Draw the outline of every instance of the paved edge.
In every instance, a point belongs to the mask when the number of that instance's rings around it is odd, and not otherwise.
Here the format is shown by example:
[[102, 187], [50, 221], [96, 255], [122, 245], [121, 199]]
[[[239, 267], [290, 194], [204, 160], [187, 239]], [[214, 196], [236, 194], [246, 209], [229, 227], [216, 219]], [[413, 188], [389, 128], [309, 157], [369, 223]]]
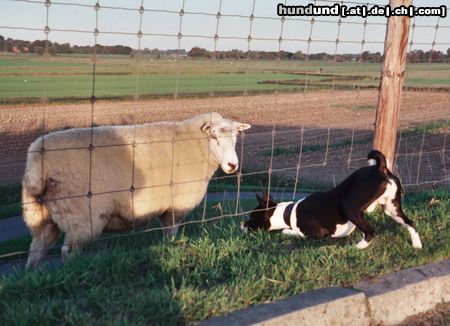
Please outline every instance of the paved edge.
[[368, 325], [379, 324], [390, 325], [398, 323], [408, 317], [434, 308], [436, 304], [443, 302], [450, 302], [450, 259], [446, 259], [439, 262], [407, 269], [392, 273], [356, 284], [351, 288], [336, 287], [332, 288], [324, 288], [265, 304], [261, 304], [234, 312], [222, 317], [217, 317], [202, 321], [200, 325], [208, 326], [223, 325], [297, 325], [301, 324], [310, 325]]

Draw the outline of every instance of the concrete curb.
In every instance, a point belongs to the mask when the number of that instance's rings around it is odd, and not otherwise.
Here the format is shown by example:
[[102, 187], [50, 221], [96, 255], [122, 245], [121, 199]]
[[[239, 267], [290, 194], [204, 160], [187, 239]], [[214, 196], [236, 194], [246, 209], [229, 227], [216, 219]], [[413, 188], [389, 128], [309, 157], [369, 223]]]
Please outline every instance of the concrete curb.
[[400, 271], [356, 284], [353, 289], [336, 287], [320, 289], [273, 302], [256, 306], [231, 313], [223, 317], [212, 318], [199, 323], [204, 326], [227, 325], [355, 325], [368, 325], [379, 324], [390, 325], [398, 323], [408, 317], [434, 308], [436, 304], [450, 301], [450, 258], [439, 262]]

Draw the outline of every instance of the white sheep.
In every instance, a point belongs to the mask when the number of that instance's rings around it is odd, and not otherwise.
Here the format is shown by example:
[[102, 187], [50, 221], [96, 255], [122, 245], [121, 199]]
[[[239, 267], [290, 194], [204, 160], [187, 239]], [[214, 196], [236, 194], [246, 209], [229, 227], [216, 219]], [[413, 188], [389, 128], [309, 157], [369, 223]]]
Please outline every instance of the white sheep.
[[22, 198], [24, 219], [33, 236], [26, 268], [37, 266], [50, 246], [56, 241], [61, 231], [65, 233], [62, 255], [63, 259], [76, 247], [96, 238], [105, 230], [125, 230], [157, 216], [167, 236], [174, 236], [177, 231], [177, 225], [204, 197], [209, 181], [219, 166], [228, 174], [235, 172], [239, 166], [235, 148], [237, 134], [247, 129], [250, 125], [225, 119], [217, 113], [207, 113], [179, 122], [162, 122], [132, 126], [109, 126], [68, 130], [51, 133], [39, 138], [30, 145], [23, 182]]

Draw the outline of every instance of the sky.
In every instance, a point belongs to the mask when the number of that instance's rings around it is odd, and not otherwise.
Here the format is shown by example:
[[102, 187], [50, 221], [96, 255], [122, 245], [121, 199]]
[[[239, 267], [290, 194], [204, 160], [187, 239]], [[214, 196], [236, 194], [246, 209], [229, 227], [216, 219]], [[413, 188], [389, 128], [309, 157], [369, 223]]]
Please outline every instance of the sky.
[[[311, 33], [311, 42], [309, 53], [325, 52], [330, 53], [359, 53], [363, 50], [383, 52], [386, 17], [368, 17], [366, 30], [363, 24], [364, 18], [358, 17], [342, 18], [342, 25], [338, 26], [338, 17], [315, 17], [316, 21], [311, 32], [310, 17], [293, 17], [282, 24], [276, 12], [277, 4], [283, 0], [143, 0], [142, 29], [141, 48], [178, 49], [177, 35], [180, 29], [180, 17], [178, 13], [184, 4], [184, 14], [181, 21], [181, 35], [180, 48], [189, 50], [196, 45], [211, 50], [247, 49], [249, 45], [247, 38], [251, 30], [250, 50], [278, 51], [280, 45], [278, 41], [280, 34], [284, 40], [281, 44], [281, 50], [308, 52], [308, 45], [306, 41]], [[49, 40], [61, 43], [67, 42], [79, 45], [94, 45], [93, 32], [96, 26], [96, 12], [93, 8], [96, 0], [52, 0], [48, 12]], [[138, 9], [141, 5], [142, 0], [100, 0], [100, 9], [98, 13], [98, 29], [100, 33], [96, 41], [103, 45], [127, 45], [133, 48], [138, 48], [138, 40], [137, 33], [140, 27], [140, 16]], [[46, 24], [46, 8], [43, 0], [0, 0], [0, 35], [16, 39], [33, 40], [46, 38], [43, 30]], [[430, 50], [435, 36], [437, 45], [433, 49], [446, 52], [450, 45], [450, 12], [446, 18], [430, 17], [416, 17], [412, 49]], [[431, 6], [450, 5], [450, 0], [414, 0], [414, 6]], [[304, 0], [287, 0], [286, 5], [306, 5], [312, 2]], [[372, 4], [386, 5], [387, 0], [367, 0]], [[333, 1], [324, 2], [317, 0], [316, 5], [332, 5]], [[253, 9], [255, 3], [253, 23], [249, 18]], [[107, 6], [135, 9], [131, 10], [110, 8]], [[216, 13], [220, 10], [222, 16], [217, 20]], [[216, 30], [219, 37], [215, 43], [214, 38]], [[340, 41], [336, 47], [335, 39], [339, 36]], [[362, 48], [361, 44], [364, 37], [366, 42]], [[355, 2], [367, 2], [362, 0], [349, 0]], [[357, 4], [347, 3], [347, 7]], [[440, 26], [436, 31], [436, 23]]]

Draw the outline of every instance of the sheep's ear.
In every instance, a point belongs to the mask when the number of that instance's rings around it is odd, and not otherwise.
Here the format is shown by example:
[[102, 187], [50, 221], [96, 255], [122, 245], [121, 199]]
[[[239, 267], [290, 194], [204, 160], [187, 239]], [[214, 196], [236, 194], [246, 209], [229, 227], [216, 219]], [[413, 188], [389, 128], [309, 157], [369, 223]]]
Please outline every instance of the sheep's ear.
[[212, 126], [211, 123], [207, 122], [203, 124], [201, 128], [201, 129], [204, 133], [209, 134], [211, 130]]
[[251, 125], [249, 124], [238, 122], [233, 122], [234, 128], [236, 128], [236, 129], [239, 133], [249, 129], [251, 128]]

